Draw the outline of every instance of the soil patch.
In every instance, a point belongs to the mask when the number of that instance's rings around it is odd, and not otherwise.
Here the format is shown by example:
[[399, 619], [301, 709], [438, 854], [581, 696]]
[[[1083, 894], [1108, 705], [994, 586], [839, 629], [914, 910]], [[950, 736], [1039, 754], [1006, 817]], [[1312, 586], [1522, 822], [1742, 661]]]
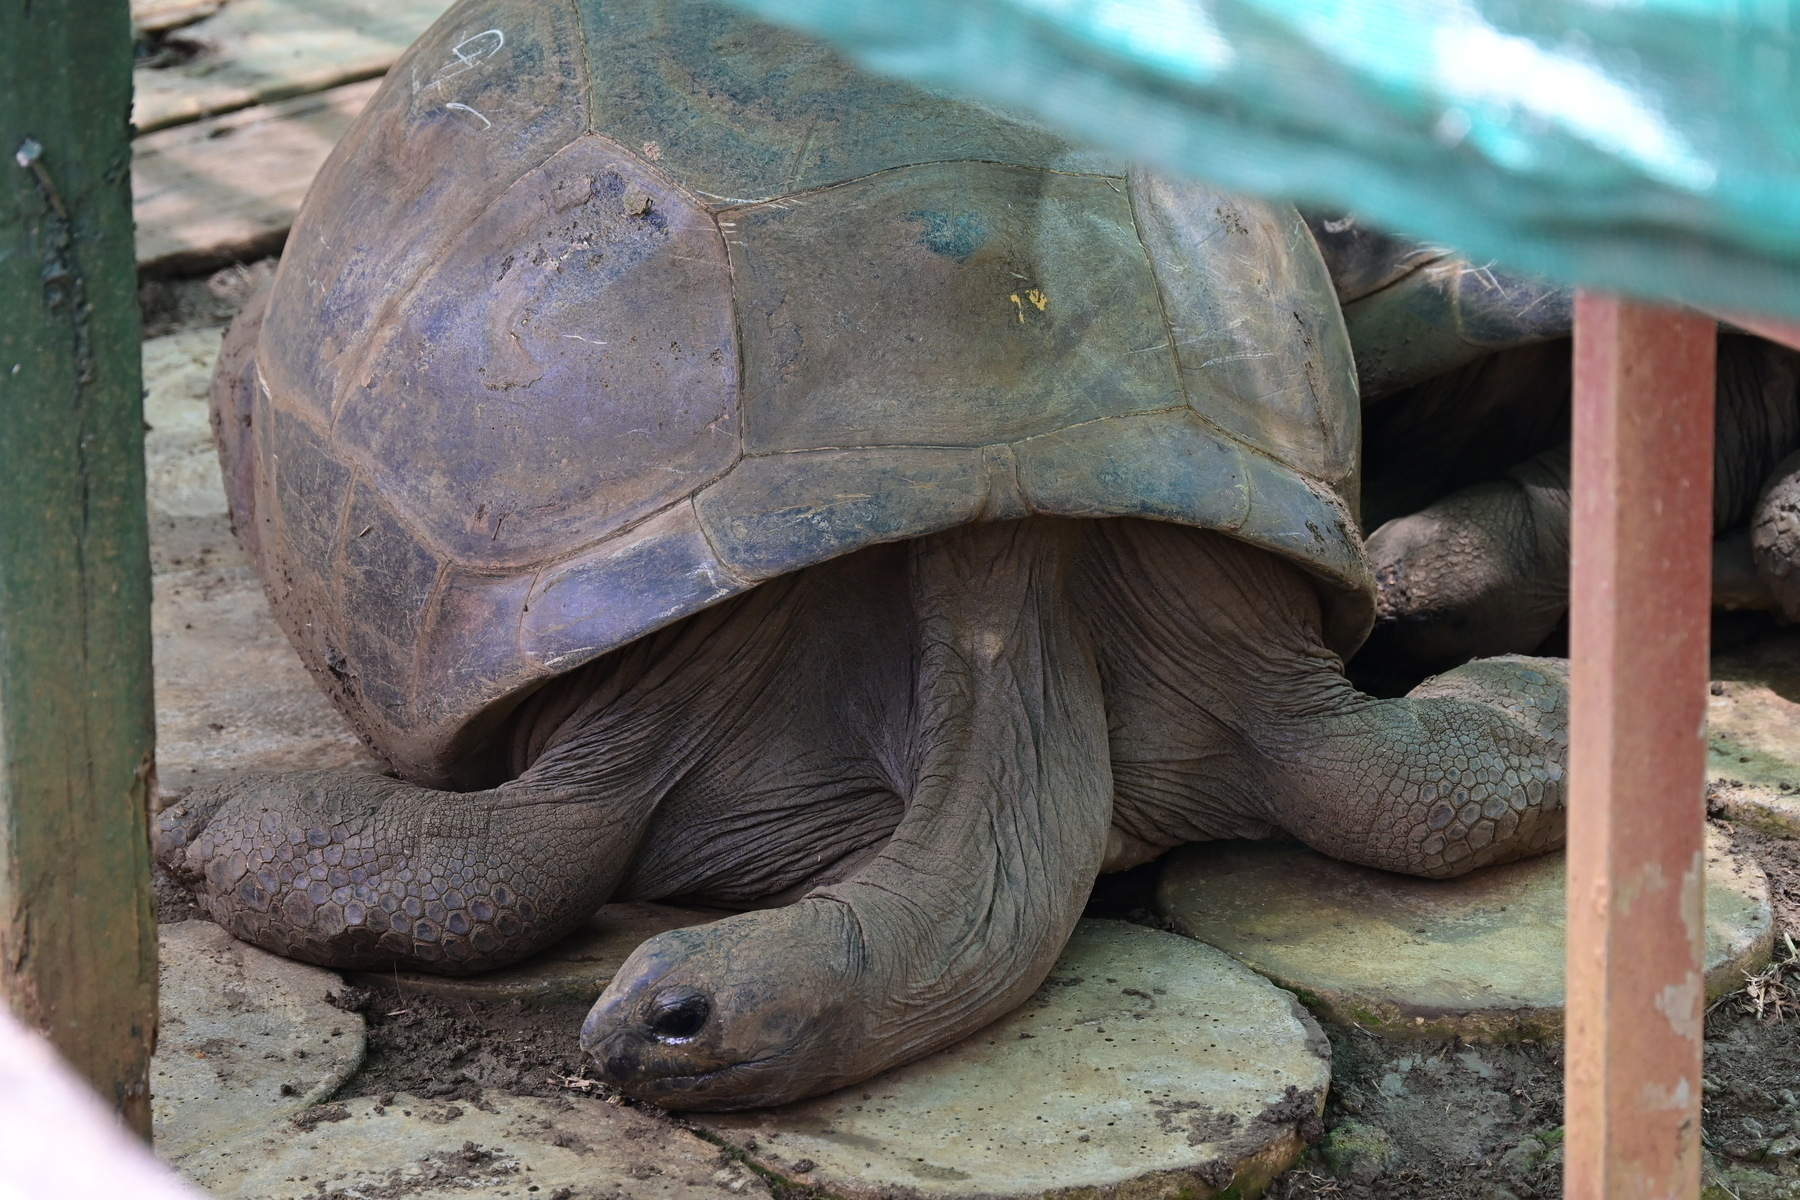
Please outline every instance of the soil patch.
[[[1326, 1135], [1294, 1169], [1270, 1187], [1270, 1200], [1367, 1200], [1429, 1196], [1436, 1200], [1535, 1200], [1562, 1194], [1562, 1046], [1553, 1042], [1523, 1042], [1505, 1046], [1398, 1042], [1355, 1028], [1328, 1028], [1334, 1051], [1332, 1090], [1324, 1116]], [[1800, 1196], [1800, 1012], [1757, 1018], [1752, 997], [1740, 988], [1713, 1003], [1707, 1022], [1703, 1135], [1707, 1153], [1706, 1200], [1774, 1200]], [[1757, 862], [1768, 875], [1780, 959], [1786, 957], [1785, 933], [1800, 943], [1800, 839], [1728, 825], [1735, 851]], [[1800, 1003], [1800, 967], [1775, 978], [1771, 993]]]
[[463, 1001], [447, 1002], [400, 988], [347, 986], [333, 1000], [339, 1007], [362, 1014], [368, 1026], [365, 1066], [342, 1090], [341, 1096], [378, 1096], [390, 1092], [407, 1092], [426, 1098], [480, 1103], [487, 1089], [517, 1095], [551, 1098], [580, 1094], [608, 1097], [610, 1090], [588, 1077], [588, 1061], [578, 1047], [578, 1033], [590, 1004], [574, 1002], [543, 1003]]
[[1447, 1200], [1530, 1200], [1561, 1195], [1562, 1057], [1559, 1043], [1521, 1042], [1509, 1045], [1397, 1042], [1357, 1029], [1329, 1028], [1334, 1054], [1332, 1092], [1324, 1115], [1325, 1135], [1294, 1170], [1275, 1182], [1268, 1194], [1273, 1200], [1393, 1198]]

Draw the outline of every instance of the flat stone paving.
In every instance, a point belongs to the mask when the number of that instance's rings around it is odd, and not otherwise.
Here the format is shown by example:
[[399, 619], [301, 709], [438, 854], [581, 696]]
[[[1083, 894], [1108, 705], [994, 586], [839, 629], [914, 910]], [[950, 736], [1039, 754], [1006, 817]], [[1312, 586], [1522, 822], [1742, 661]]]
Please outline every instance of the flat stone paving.
[[[1317, 1025], [1292, 997], [1209, 946], [1135, 925], [1084, 920], [1047, 982], [1023, 1008], [956, 1047], [832, 1095], [775, 1110], [695, 1116], [694, 1123], [768, 1172], [848, 1200], [1065, 1196], [1112, 1198], [1253, 1195], [1296, 1159], [1316, 1123], [1329, 1079], [1329, 1048]], [[156, 1061], [158, 1154], [211, 1194], [257, 1200], [500, 1196], [651, 1200], [770, 1194], [757, 1172], [673, 1123], [587, 1097], [541, 1099], [489, 1093], [481, 1102], [429, 1101], [405, 1094], [334, 1101], [330, 1095], [361, 1057], [361, 1020], [323, 1002], [336, 974], [264, 954], [199, 921], [165, 927], [165, 1039]]]
[[215, 1196], [257, 1200], [462, 1200], [510, 1196], [523, 1200], [725, 1200], [735, 1196], [767, 1199], [770, 1190], [762, 1179], [714, 1146], [670, 1122], [590, 1098], [548, 1099], [491, 1095], [480, 1103], [430, 1101], [402, 1093], [388, 1097], [365, 1097], [311, 1109], [299, 1117], [220, 1141], [183, 1163], [183, 1173]]
[[[1219, 948], [1301, 996], [1314, 1011], [1336, 1022], [1401, 1034], [1468, 1038], [1560, 1037], [1563, 1000], [1564, 859], [1558, 853], [1481, 871], [1457, 880], [1436, 881], [1387, 873], [1334, 860], [1295, 843], [1228, 841], [1186, 847], [1169, 856], [1158, 887], [1158, 909], [1183, 932]], [[1767, 961], [1773, 936], [1767, 882], [1755, 864], [1731, 855], [1725, 836], [1709, 826], [1707, 843], [1706, 930], [1707, 992], [1712, 997], [1742, 985], [1742, 973]]]
[[1023, 1007], [958, 1046], [827, 1096], [776, 1109], [738, 1114], [693, 1114], [694, 1123], [743, 1148], [757, 1164], [784, 1177], [853, 1200], [904, 1200], [927, 1197], [1193, 1197], [1252, 1195], [1295, 1160], [1303, 1146], [1295, 1127], [1315, 1125], [1329, 1079], [1329, 1048], [1319, 1028], [1292, 997], [1209, 946], [1120, 921], [1083, 920], [1047, 982]]
[[160, 789], [165, 801], [244, 772], [351, 767], [380, 771], [384, 764], [364, 747], [315, 685], [270, 612], [263, 590], [232, 534], [207, 412], [208, 388], [221, 333], [201, 328], [153, 339], [144, 345], [146, 456], [153, 578], [152, 622]]
[[604, 906], [573, 934], [552, 948], [514, 965], [472, 976], [454, 977], [415, 972], [349, 973], [348, 978], [365, 986], [397, 987], [404, 993], [419, 992], [451, 1003], [466, 1000], [535, 1002], [597, 999], [628, 956], [644, 941], [661, 932], [717, 920], [730, 914], [721, 910], [646, 903], [621, 903]]
[[154, 1140], [158, 1155], [177, 1168], [219, 1139], [285, 1118], [329, 1097], [362, 1065], [366, 1044], [363, 1016], [340, 1010], [326, 1000], [327, 992], [343, 988], [341, 978], [333, 972], [274, 956], [233, 938], [211, 922], [195, 920], [160, 927], [160, 1033], [151, 1066]]

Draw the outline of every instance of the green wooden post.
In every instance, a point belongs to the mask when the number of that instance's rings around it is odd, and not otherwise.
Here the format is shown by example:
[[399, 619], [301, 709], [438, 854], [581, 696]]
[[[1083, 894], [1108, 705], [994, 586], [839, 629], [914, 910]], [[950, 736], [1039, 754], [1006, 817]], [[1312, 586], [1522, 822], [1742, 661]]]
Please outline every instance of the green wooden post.
[[0, 0], [0, 398], [0, 992], [19, 1016], [47, 1033], [59, 1050], [140, 1133], [149, 1133], [148, 1061], [156, 1026], [156, 934], [150, 888], [146, 801], [154, 786], [148, 567], [138, 310], [129, 177], [132, 48], [127, 0]]

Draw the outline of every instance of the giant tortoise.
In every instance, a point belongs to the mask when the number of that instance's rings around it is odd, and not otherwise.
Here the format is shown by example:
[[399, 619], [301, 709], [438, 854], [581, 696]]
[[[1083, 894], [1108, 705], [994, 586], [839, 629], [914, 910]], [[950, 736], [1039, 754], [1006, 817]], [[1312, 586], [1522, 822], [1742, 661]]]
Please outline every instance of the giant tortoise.
[[463, 0], [408, 53], [332, 157], [304, 206], [271, 289], [233, 330], [214, 386], [218, 435], [236, 525], [288, 634], [322, 686], [398, 777], [324, 772], [248, 778], [188, 798], [159, 818], [159, 854], [231, 932], [283, 954], [340, 967], [481, 971], [544, 947], [609, 899], [694, 898], [746, 911], [646, 941], [598, 1001], [581, 1034], [604, 1079], [672, 1108], [775, 1103], [849, 1083], [947, 1044], [1021, 1003], [1048, 973], [1098, 873], [1191, 840], [1290, 832], [1335, 856], [1440, 877], [1552, 848], [1562, 839], [1566, 701], [1557, 665], [1517, 659], [1473, 664], [1399, 700], [1358, 695], [1341, 669], [1371, 623], [1373, 588], [1353, 519], [1359, 416], [1350, 349], [1321, 256], [1296, 212], [1125, 168], [1008, 116], [863, 74], [819, 46], [691, 0]]

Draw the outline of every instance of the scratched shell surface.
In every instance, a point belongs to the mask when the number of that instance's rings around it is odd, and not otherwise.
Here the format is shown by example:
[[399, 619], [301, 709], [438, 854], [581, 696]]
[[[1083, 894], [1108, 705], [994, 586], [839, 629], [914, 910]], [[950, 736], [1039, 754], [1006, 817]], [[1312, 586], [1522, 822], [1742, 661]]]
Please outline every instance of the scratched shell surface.
[[674, 0], [463, 0], [409, 50], [327, 164], [298, 218], [268, 300], [239, 320], [215, 382], [216, 417], [235, 519], [285, 628], [326, 691], [405, 777], [442, 785], [469, 781], [481, 742], [517, 698], [542, 681], [761, 581], [876, 543], [1027, 514], [1149, 517], [1227, 531], [1296, 561], [1320, 580], [1332, 643], [1348, 652], [1367, 631], [1373, 590], [1352, 522], [1359, 423], [1350, 349], [1326, 270], [1297, 212], [1126, 169], [1006, 115], [862, 73], [826, 49], [710, 4]]

